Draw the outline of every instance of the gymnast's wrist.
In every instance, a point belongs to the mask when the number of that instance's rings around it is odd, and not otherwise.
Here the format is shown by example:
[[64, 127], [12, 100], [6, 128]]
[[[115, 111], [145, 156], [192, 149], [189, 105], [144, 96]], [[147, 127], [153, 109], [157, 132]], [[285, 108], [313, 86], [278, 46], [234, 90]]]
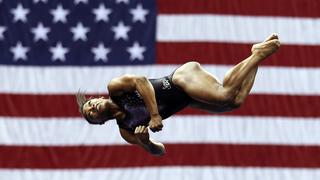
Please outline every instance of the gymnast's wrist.
[[159, 117], [161, 115], [157, 112], [155, 113], [150, 113], [151, 118], [155, 117]]

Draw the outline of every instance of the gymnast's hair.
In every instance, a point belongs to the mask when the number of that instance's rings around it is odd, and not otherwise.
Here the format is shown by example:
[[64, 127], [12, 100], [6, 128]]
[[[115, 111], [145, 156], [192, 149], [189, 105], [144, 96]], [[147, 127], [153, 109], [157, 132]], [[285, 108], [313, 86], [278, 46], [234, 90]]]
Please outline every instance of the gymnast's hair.
[[83, 107], [86, 102], [92, 98], [87, 99], [85, 96], [85, 93], [80, 91], [80, 89], [79, 89], [76, 95], [76, 98], [79, 109], [79, 111], [84, 118], [91, 124], [93, 124], [93, 123], [89, 117], [83, 113]]

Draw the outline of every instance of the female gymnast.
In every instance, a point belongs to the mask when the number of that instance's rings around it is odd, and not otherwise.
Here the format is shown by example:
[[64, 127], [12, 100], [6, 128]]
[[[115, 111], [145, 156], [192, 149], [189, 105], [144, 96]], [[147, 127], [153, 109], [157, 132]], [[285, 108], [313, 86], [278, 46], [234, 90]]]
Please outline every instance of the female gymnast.
[[157, 79], [148, 79], [145, 77], [133, 75], [125, 75], [112, 79], [107, 86], [109, 94], [109, 98], [94, 98], [88, 99], [80, 92], [76, 95], [79, 109], [84, 118], [91, 124], [102, 124], [111, 119], [116, 119], [122, 138], [129, 143], [138, 145], [153, 155], [161, 155], [165, 154], [165, 149], [163, 144], [154, 140], [149, 137], [148, 128], [154, 132], [162, 130], [162, 120], [167, 118], [179, 111], [188, 106], [212, 112], [221, 112], [230, 111], [241, 106], [248, 95], [253, 85], [258, 68], [260, 62], [278, 50], [280, 46], [280, 42], [277, 35], [273, 34], [263, 42], [253, 45], [251, 51], [251, 55], [229, 70], [221, 83], [217, 78], [208, 72], [197, 62], [189, 62], [184, 64], [178, 68], [170, 75]]

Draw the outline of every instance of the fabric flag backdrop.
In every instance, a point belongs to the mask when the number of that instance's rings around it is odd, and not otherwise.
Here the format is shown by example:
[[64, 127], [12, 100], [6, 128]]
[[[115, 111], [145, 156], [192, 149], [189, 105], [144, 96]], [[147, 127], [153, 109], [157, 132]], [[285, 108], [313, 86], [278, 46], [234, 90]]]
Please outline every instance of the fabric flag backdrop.
[[[171, 179], [204, 179], [227, 180], [241, 179], [308, 180], [320, 178], [320, 86], [319, 82], [320, 72], [320, 32], [320, 2], [316, 0], [272, 0], [268, 1], [252, 0], [241, 1], [195, 0], [160, 0], [156, 2], [151, 0], [68, 0], [0, 0], [0, 151], [0, 180], [22, 180], [45, 179], [64, 180], [115, 179], [154, 179], [158, 180]], [[229, 68], [249, 55], [252, 44], [263, 40], [273, 32], [278, 33], [282, 43], [280, 50], [260, 66], [254, 87], [250, 96], [241, 108], [230, 113], [212, 114], [192, 109], [187, 109], [164, 121], [164, 128], [161, 132], [150, 135], [166, 145], [167, 153], [164, 157], [152, 157], [140, 148], [127, 144], [120, 138], [116, 123], [112, 121], [103, 126], [92, 126], [80, 117], [74, 95], [79, 89], [86, 90], [88, 95], [107, 95], [106, 84], [114, 77], [127, 73], [144, 75], [150, 78], [156, 78], [169, 74], [182, 63], [192, 60], [196, 60], [221, 79]]]

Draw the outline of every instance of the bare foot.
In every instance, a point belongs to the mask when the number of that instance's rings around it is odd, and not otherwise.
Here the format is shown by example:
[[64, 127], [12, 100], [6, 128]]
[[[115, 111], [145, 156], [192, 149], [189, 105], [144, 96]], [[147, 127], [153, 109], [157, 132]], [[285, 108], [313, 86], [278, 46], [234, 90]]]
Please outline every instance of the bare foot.
[[267, 38], [262, 42], [266, 42], [274, 39], [279, 39], [277, 34], [274, 33], [272, 34]]
[[260, 56], [261, 59], [263, 59], [269, 56], [278, 50], [280, 46], [280, 42], [277, 35], [273, 34], [274, 35], [269, 36], [266, 40], [261, 43], [255, 44], [253, 45], [251, 50], [254, 55]]

